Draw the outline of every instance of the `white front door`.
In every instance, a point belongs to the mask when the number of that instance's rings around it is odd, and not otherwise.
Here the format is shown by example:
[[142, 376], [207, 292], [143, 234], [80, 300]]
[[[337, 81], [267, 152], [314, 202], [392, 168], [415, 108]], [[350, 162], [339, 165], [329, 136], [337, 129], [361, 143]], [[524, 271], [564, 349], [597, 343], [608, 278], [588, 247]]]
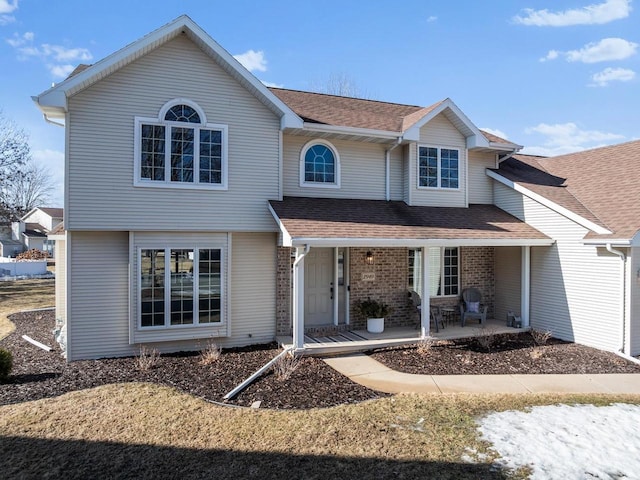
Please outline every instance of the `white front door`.
[[312, 248], [306, 256], [304, 260], [304, 307], [305, 313], [304, 322], [305, 326], [329, 325], [333, 323], [333, 284], [334, 248]]

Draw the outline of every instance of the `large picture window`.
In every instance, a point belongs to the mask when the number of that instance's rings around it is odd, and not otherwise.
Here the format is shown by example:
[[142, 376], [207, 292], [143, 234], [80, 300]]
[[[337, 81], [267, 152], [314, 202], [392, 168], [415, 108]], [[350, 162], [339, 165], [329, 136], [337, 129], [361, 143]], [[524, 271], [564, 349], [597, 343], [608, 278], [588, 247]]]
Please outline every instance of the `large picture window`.
[[[430, 297], [457, 296], [459, 293], [459, 249], [456, 247], [428, 247], [429, 263], [429, 285], [428, 285]], [[422, 263], [421, 259], [422, 252], [418, 249], [409, 249], [408, 254], [408, 290], [414, 290], [421, 295], [422, 292]]]
[[136, 170], [135, 185], [140, 186], [165, 186], [184, 188], [227, 188], [227, 126], [207, 123], [204, 112], [193, 103], [183, 99], [177, 99], [167, 104], [162, 108], [158, 117], [154, 119], [137, 117], [135, 123], [135, 156]]
[[434, 147], [420, 146], [418, 149], [418, 186], [429, 188], [455, 189], [459, 189], [459, 150]]
[[221, 292], [223, 271], [221, 258], [222, 252], [219, 248], [165, 248], [161, 249], [139, 249], [139, 284], [140, 328], [208, 325], [221, 322], [222, 316]]

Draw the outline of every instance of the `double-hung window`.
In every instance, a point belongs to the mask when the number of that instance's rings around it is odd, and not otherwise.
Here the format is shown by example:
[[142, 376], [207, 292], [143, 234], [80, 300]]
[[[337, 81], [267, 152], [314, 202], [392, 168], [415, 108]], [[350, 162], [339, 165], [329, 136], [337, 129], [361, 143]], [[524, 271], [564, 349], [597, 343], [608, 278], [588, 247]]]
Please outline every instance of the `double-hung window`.
[[[428, 288], [430, 297], [455, 296], [459, 294], [459, 249], [456, 247], [428, 247], [429, 273], [429, 283]], [[422, 251], [418, 249], [409, 249], [408, 254], [408, 290], [414, 290], [421, 295], [422, 292]]]
[[459, 150], [446, 148], [423, 146], [419, 146], [418, 151], [418, 186], [428, 188], [459, 189], [459, 183], [460, 157]]
[[227, 126], [207, 123], [204, 112], [192, 102], [182, 99], [170, 101], [161, 109], [158, 119], [135, 117], [135, 162], [136, 166], [135, 181], [136, 186], [225, 189], [227, 185]]
[[139, 272], [139, 325], [141, 329], [150, 328], [209, 325], [221, 322], [223, 317], [222, 304], [223, 272], [221, 248], [195, 248], [144, 248], [139, 250], [138, 258]]

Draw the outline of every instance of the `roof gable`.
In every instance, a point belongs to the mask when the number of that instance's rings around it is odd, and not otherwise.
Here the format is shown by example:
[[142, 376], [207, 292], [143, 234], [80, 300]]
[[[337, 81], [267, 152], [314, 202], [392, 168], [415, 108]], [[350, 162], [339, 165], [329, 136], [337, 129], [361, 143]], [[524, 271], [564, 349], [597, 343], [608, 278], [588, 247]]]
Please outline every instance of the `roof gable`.
[[302, 120], [283, 102], [204, 31], [186, 15], [182, 15], [173, 21], [101, 60], [88, 68], [78, 69], [68, 78], [37, 96], [33, 98], [45, 115], [57, 118], [63, 118], [67, 108], [67, 98], [88, 87], [161, 45], [182, 34], [186, 35], [228, 73], [281, 118], [281, 128], [302, 128]]

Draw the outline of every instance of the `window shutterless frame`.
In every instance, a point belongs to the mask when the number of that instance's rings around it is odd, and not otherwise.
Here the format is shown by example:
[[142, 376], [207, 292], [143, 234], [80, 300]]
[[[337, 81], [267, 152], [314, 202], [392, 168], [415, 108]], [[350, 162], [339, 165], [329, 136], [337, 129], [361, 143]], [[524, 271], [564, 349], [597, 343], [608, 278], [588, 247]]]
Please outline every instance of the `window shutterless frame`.
[[[225, 325], [225, 279], [226, 275], [225, 256], [225, 249], [219, 246], [213, 246], [205, 244], [198, 245], [179, 245], [148, 247], [140, 247], [136, 248], [137, 262], [136, 275], [137, 315], [136, 328], [141, 331], [163, 330], [217, 326]], [[191, 290], [192, 294], [192, 309], [193, 321], [190, 323], [172, 324], [172, 288], [177, 281], [177, 277], [172, 279], [171, 263], [175, 258], [172, 253], [180, 252], [193, 252], [192, 261], [193, 265]], [[143, 252], [162, 252], [163, 262], [163, 272], [155, 276], [151, 281], [162, 280], [162, 299], [162, 310], [164, 321], [162, 325], [142, 326], [143, 310], [143, 265]], [[211, 299], [211, 297], [205, 297], [202, 293], [209, 285], [201, 285], [201, 279], [205, 274], [200, 271], [201, 255], [203, 251], [218, 252], [219, 272], [219, 321], [200, 322], [200, 305], [201, 295], [205, 299]], [[174, 310], [173, 313], [183, 313], [182, 310]], [[210, 257], [202, 261], [211, 262]], [[154, 288], [147, 285], [147, 289]], [[155, 299], [155, 295], [150, 298]]]
[[416, 167], [416, 185], [418, 189], [437, 189], [445, 191], [460, 191], [461, 153], [459, 148], [427, 145], [422, 144], [417, 146]]

